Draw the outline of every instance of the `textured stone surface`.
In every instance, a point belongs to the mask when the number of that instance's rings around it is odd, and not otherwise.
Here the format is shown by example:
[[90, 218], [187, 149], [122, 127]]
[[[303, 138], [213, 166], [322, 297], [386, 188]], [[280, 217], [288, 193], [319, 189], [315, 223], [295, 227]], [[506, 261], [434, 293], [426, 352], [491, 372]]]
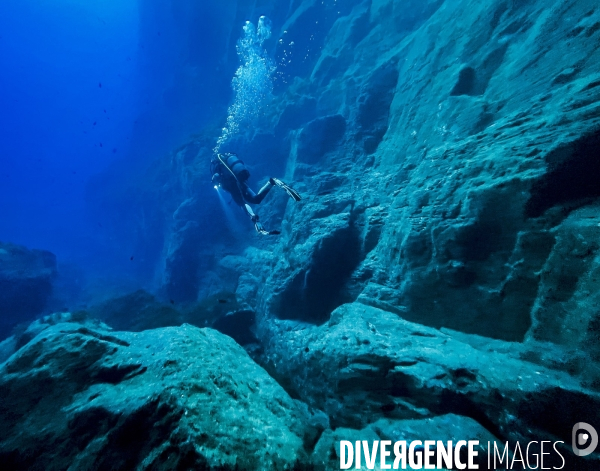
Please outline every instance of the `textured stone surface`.
[[[541, 440], [561, 440], [566, 444], [563, 455], [567, 455], [572, 426], [583, 416], [592, 424], [600, 419], [597, 414], [600, 396], [566, 371], [570, 367], [560, 362], [568, 357], [564, 352], [547, 350], [545, 362], [535, 358], [536, 349], [529, 350], [503, 341], [481, 342], [481, 338], [441, 331], [402, 320], [398, 316], [358, 303], [344, 305], [336, 309], [327, 323], [319, 327], [282, 321], [271, 321], [271, 335], [263, 360], [275, 378], [286, 378], [287, 387], [310, 405], [324, 411], [330, 417], [332, 428], [347, 427], [357, 430], [391, 420], [385, 429], [396, 427], [398, 436], [412, 435], [407, 421], [429, 418], [452, 414], [464, 417], [450, 420], [463, 436], [470, 431], [462, 421], [477, 423], [502, 442]], [[596, 456], [580, 469], [594, 469], [598, 464]]]
[[[355, 299], [390, 310], [418, 323], [521, 342], [531, 328], [540, 284], [540, 274], [556, 242], [554, 229], [572, 209], [597, 196], [598, 146], [596, 130], [600, 126], [597, 48], [597, 13], [590, 2], [563, 2], [557, 9], [540, 2], [494, 4], [486, 2], [431, 2], [422, 4], [409, 28], [392, 28], [392, 18], [401, 15], [391, 1], [371, 4], [371, 29], [364, 27], [366, 11], [357, 8], [351, 16], [338, 21], [350, 28], [327, 41], [319, 64], [304, 88], [319, 91], [318, 108], [345, 116], [348, 123], [343, 150], [332, 155], [304, 179], [307, 197], [301, 206], [287, 209], [291, 229], [275, 252], [285, 256], [267, 282], [266, 298], [274, 291], [309, 300], [314, 295], [309, 278], [325, 266], [336, 266], [335, 255], [322, 255], [328, 240], [342, 247], [351, 232], [356, 241], [343, 249], [348, 265], [335, 274], [341, 286], [328, 289], [338, 301], [329, 303], [324, 313], [307, 320], [322, 322], [339, 301]], [[577, 48], [578, 52], [568, 57], [579, 65], [565, 75], [562, 48]], [[353, 29], [362, 29], [363, 39], [356, 45], [348, 41]], [[279, 317], [287, 317], [285, 305], [274, 303], [271, 310]], [[330, 82], [317, 79], [327, 57]], [[377, 56], [384, 44], [395, 46]], [[592, 249], [584, 258], [594, 257]]]
[[[293, 65], [296, 78], [272, 106], [273, 138], [287, 160], [286, 176], [303, 195], [301, 204], [285, 203], [280, 240], [250, 239], [250, 247], [223, 258], [219, 278], [257, 312], [257, 334], [265, 349], [255, 355], [285, 387], [306, 402], [324, 410], [335, 426], [349, 427], [357, 434], [380, 420], [424, 420], [446, 414], [468, 417], [502, 440], [527, 440], [534, 436], [570, 441], [570, 428], [588, 408], [597, 410], [598, 372], [598, 231], [600, 96], [600, 12], [593, 1], [525, 2], [428, 1], [401, 3], [383, 0], [354, 3], [333, 23], [314, 62]], [[284, 26], [292, 37], [305, 28], [316, 6], [302, 1]], [[239, 141], [237, 152], [258, 148], [251, 138]], [[341, 125], [322, 133], [336, 116]], [[580, 465], [594, 469], [597, 457]]]
[[11, 244], [0, 243], [0, 339], [7, 336], [16, 323], [29, 321], [44, 310], [47, 301], [52, 292], [52, 282], [57, 273], [56, 258], [51, 252], [40, 250], [30, 250], [24, 247]]
[[530, 335], [536, 339], [551, 341], [563, 345], [581, 349], [590, 353], [595, 361], [600, 361], [600, 289], [600, 260], [598, 251], [600, 247], [600, 206], [592, 205], [574, 211], [560, 224], [551, 231], [556, 241], [548, 258], [541, 271], [541, 281], [533, 312], [533, 324]]
[[[408, 420], [397, 420], [381, 419], [361, 430], [339, 427], [334, 431], [328, 430], [323, 433], [315, 448], [313, 460], [316, 467], [323, 466], [329, 470], [340, 470], [340, 440], [345, 440], [353, 442], [367, 440], [371, 443], [376, 440], [389, 440], [393, 443], [399, 440], [405, 440], [409, 442], [413, 440], [419, 440], [423, 441], [422, 437], [429, 437], [433, 440], [451, 441], [455, 442], [469, 436], [473, 440], [479, 440], [481, 447], [477, 449], [479, 455], [475, 461], [480, 467], [479, 469], [485, 469], [487, 464], [487, 450], [488, 442], [493, 443], [498, 441], [492, 434], [472, 419], [452, 414], [448, 414], [432, 418]], [[386, 469], [380, 468], [379, 458], [374, 469]], [[387, 464], [391, 465], [394, 461], [387, 458]], [[363, 459], [361, 467], [366, 465]], [[504, 445], [498, 443], [498, 448]], [[406, 469], [413, 469], [409, 465]], [[466, 462], [465, 456], [461, 459]]]
[[58, 323], [43, 330], [0, 366], [0, 460], [7, 469], [225, 469], [285, 469], [300, 461], [306, 462], [314, 436], [306, 408], [302, 408], [231, 340], [211, 329], [200, 329], [187, 325], [138, 333], [113, 332], [72, 323]]

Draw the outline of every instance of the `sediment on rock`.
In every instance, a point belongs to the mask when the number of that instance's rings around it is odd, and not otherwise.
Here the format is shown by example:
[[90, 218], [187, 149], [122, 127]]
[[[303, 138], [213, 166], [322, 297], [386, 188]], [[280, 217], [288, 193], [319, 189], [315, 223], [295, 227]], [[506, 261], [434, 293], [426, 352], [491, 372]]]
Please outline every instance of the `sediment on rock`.
[[65, 469], [73, 466], [83, 469], [181, 469], [191, 467], [198, 469], [282, 469], [291, 467], [298, 462], [307, 462], [317, 429], [309, 424], [311, 416], [307, 409], [294, 401], [231, 339], [211, 329], [199, 329], [188, 325], [135, 333], [113, 332], [100, 327], [85, 327], [80, 324], [59, 322], [44, 329], [0, 366], [0, 391], [3, 399], [0, 408], [0, 458], [6, 469]]

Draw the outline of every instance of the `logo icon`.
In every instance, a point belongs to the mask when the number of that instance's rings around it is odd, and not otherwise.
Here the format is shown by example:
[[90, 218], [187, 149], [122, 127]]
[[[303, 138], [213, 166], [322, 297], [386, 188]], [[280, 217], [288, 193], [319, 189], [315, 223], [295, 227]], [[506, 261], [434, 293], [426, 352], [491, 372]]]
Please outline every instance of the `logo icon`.
[[[572, 428], [572, 445], [573, 451], [576, 455], [581, 457], [586, 456], [594, 452], [598, 444], [598, 435], [594, 427], [584, 422], [579, 422]], [[581, 446], [587, 445], [585, 448], [578, 448]]]

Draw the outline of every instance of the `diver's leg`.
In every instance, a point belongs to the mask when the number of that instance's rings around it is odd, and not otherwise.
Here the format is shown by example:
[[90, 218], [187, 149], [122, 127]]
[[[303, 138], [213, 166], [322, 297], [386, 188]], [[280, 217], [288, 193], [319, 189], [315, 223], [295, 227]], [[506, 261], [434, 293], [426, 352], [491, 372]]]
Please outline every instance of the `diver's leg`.
[[254, 193], [251, 188], [245, 185], [244, 192], [244, 197], [249, 203], [256, 204], [260, 204], [274, 185], [270, 180], [257, 192], [259, 193]]
[[244, 204], [242, 208], [251, 219], [253, 223], [254, 222], [258, 221], [259, 218], [257, 214], [255, 214], [249, 204]]
[[276, 185], [284, 190], [290, 197], [296, 201], [300, 201], [302, 199], [301, 198], [297, 191], [292, 188], [291, 187], [280, 180], [276, 178], [270, 178], [270, 182], [274, 185]]
[[266, 196], [274, 185], [270, 180], [269, 180], [260, 189], [256, 196], [257, 202], [258, 205]]

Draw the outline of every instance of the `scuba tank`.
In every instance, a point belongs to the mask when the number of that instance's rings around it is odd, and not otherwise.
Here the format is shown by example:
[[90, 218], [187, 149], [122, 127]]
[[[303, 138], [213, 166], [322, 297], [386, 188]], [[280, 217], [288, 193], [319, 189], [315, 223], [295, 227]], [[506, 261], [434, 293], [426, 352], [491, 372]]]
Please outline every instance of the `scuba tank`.
[[217, 154], [218, 159], [236, 179], [239, 182], [244, 182], [250, 177], [250, 173], [242, 161], [238, 158], [236, 154], [230, 153], [224, 154]]

